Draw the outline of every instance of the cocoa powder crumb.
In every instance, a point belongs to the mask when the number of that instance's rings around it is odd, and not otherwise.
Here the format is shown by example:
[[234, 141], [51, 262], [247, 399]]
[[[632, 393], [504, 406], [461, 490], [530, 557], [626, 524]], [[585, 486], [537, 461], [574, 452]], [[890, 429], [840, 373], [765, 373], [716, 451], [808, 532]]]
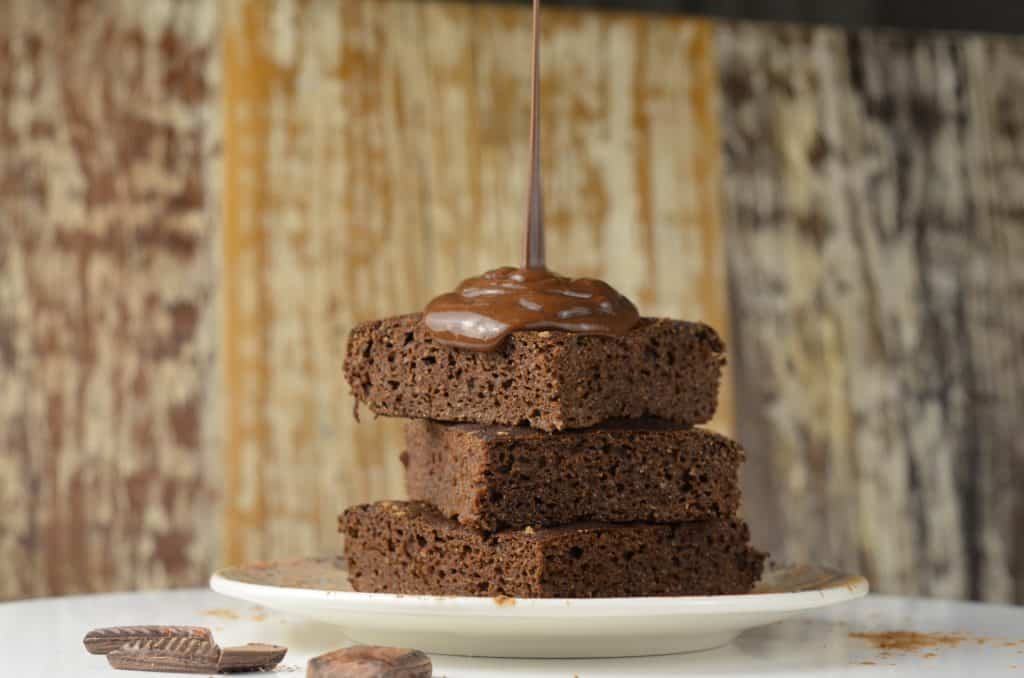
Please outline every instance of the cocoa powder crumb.
[[218, 608], [216, 609], [211, 609], [203, 611], [203, 615], [211, 617], [216, 617], [218, 618], [235, 620], [239, 619], [239, 614], [227, 609]]
[[962, 633], [925, 633], [901, 630], [873, 632], [850, 632], [849, 637], [865, 640], [884, 652], [893, 652], [908, 653], [927, 649], [943, 647], [955, 647], [969, 639]]

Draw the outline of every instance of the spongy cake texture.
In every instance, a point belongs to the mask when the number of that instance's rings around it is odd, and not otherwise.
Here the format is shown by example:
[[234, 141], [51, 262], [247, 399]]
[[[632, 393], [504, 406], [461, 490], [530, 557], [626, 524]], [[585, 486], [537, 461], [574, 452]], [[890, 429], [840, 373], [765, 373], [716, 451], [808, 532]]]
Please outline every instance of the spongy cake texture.
[[609, 419], [652, 417], [679, 424], [698, 424], [710, 420], [716, 408], [721, 371], [725, 362], [722, 340], [708, 325], [665, 319], [644, 319], [624, 337], [589, 336], [558, 331], [514, 332], [500, 350], [489, 353], [457, 349], [437, 343], [422, 324], [418, 313], [362, 323], [351, 331], [343, 370], [355, 398], [378, 415], [513, 426], [524, 425], [547, 431], [587, 427]]

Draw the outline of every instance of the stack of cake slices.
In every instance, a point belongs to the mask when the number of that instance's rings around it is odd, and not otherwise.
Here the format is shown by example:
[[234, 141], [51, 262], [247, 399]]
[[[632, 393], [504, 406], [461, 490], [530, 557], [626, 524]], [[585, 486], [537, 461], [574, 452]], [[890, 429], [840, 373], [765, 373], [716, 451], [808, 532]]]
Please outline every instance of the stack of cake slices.
[[736, 515], [739, 504], [738, 469], [745, 455], [735, 441], [693, 425], [709, 421], [715, 410], [724, 356], [721, 338], [707, 325], [664, 319], [644, 319], [624, 337], [588, 336], [559, 331], [514, 332], [500, 350], [488, 353], [450, 347], [436, 342], [415, 314], [366, 323], [352, 330], [344, 370], [355, 397], [378, 415], [409, 418], [403, 459], [410, 501], [388, 501], [348, 508], [339, 519], [351, 585], [356, 591], [413, 594], [528, 597], [596, 597], [736, 594], [750, 591], [762, 572], [764, 555], [749, 545], [749, 529]]

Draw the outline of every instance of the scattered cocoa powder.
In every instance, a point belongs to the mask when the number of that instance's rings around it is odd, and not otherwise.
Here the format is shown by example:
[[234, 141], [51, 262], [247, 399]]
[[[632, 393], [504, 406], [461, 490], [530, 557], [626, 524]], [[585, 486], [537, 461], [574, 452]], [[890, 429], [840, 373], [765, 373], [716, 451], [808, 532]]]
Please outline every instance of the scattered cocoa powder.
[[893, 652], [908, 653], [928, 649], [943, 647], [955, 647], [969, 639], [966, 635], [959, 633], [924, 633], [912, 631], [894, 630], [893, 631], [871, 632], [850, 632], [850, 637], [867, 641], [877, 648], [886, 652]]
[[211, 617], [216, 617], [218, 618], [235, 620], [239, 619], [239, 615], [232, 610], [217, 608], [219, 609], [211, 609], [203, 611], [203, 615]]

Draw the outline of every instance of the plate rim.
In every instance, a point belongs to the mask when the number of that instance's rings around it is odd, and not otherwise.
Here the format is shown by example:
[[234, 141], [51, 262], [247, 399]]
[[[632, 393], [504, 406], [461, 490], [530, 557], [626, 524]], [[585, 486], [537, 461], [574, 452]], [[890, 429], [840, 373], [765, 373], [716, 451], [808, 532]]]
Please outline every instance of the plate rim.
[[[209, 586], [213, 591], [231, 597], [250, 600], [257, 596], [267, 604], [274, 599], [306, 603], [312, 607], [340, 609], [353, 608], [365, 610], [367, 605], [375, 605], [379, 613], [406, 614], [415, 613], [464, 615], [468, 614], [504, 617], [596, 617], [693, 614], [702, 615], [798, 612], [855, 600], [867, 595], [870, 589], [868, 581], [863, 575], [851, 575], [829, 568], [821, 568], [841, 575], [839, 581], [806, 590], [706, 596], [672, 596], [585, 598], [520, 598], [374, 593], [287, 586], [241, 581], [228, 575], [232, 571], [244, 570], [248, 565], [220, 568], [210, 577]], [[803, 564], [795, 564], [787, 567], [799, 567]]]

